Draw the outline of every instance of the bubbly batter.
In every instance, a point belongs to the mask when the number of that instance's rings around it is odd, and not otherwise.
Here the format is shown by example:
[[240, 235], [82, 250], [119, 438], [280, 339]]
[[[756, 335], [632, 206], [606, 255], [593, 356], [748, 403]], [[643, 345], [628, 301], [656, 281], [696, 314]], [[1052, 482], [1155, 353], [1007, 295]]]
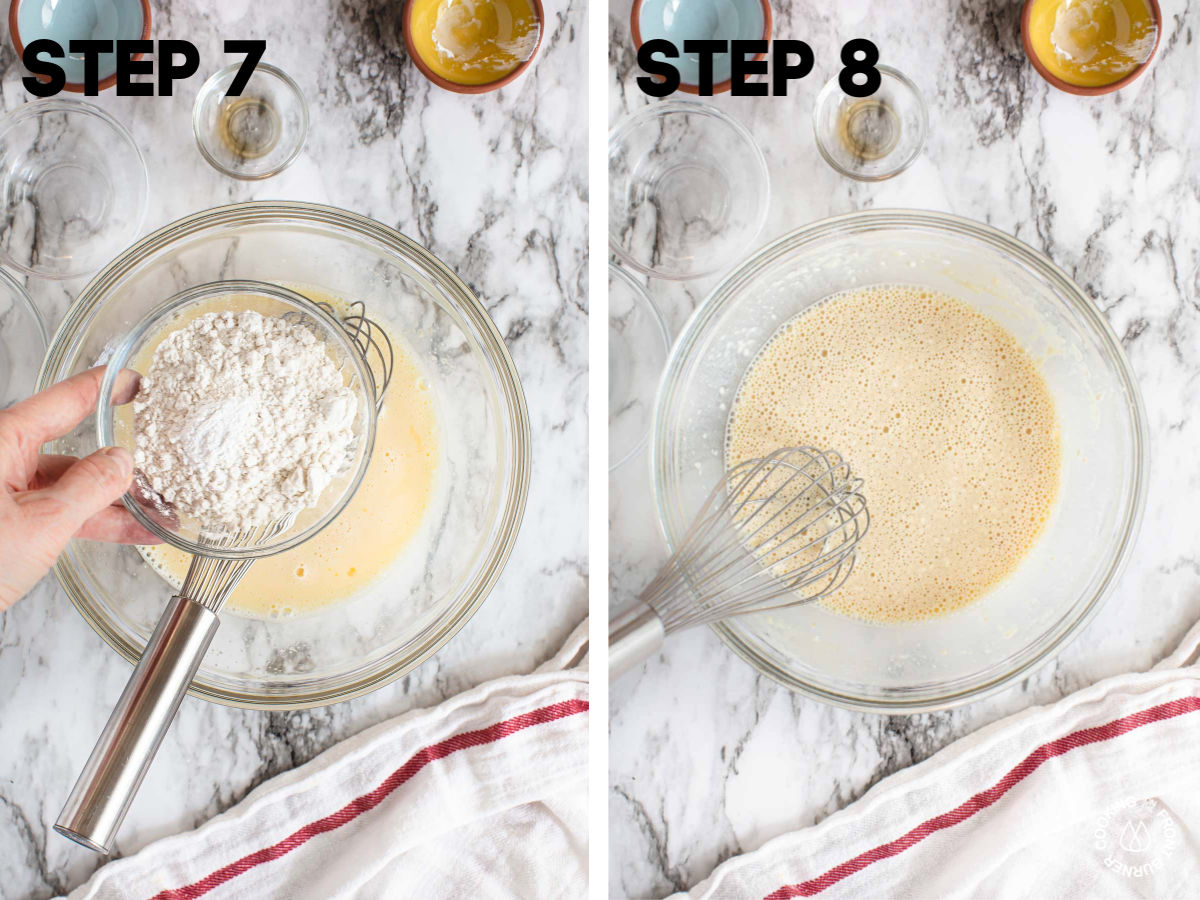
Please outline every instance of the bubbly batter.
[[853, 575], [825, 604], [850, 616], [883, 623], [923, 619], [958, 609], [976, 600], [1017, 567], [1043, 530], [1057, 496], [1061, 462], [1060, 432], [1051, 394], [1035, 363], [1000, 324], [954, 298], [914, 286], [877, 286], [835, 295], [788, 322], [768, 342], [745, 374], [729, 418], [726, 440], [726, 466], [770, 453], [782, 446], [808, 445], [839, 450], [862, 479], [871, 517], [870, 530], [859, 547]]
[[[395, 335], [390, 335], [395, 351], [395, 368], [378, 422], [372, 457], [362, 483], [348, 506], [319, 534], [292, 550], [256, 561], [231, 595], [226, 608], [255, 617], [275, 617], [301, 614], [347, 598], [381, 576], [397, 559], [419, 529], [433, 492], [439, 457], [439, 438], [432, 393], [422, 372]], [[166, 544], [139, 548], [144, 558], [177, 589], [181, 585], [191, 557], [185, 552]], [[338, 308], [337, 300], [293, 285], [293, 289]]]

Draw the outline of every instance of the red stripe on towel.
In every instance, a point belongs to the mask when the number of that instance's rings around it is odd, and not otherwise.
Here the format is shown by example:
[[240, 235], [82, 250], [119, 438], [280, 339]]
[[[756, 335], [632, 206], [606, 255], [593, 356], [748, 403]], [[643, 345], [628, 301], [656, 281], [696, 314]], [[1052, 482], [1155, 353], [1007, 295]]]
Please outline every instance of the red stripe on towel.
[[1190, 696], [1151, 707], [1102, 725], [1073, 732], [1036, 748], [992, 787], [975, 795], [953, 810], [928, 820], [896, 839], [858, 855], [814, 878], [801, 883], [782, 886], [768, 895], [766, 900], [787, 900], [791, 898], [813, 896], [873, 863], [899, 854], [936, 832], [956, 825], [993, 804], [1012, 788], [1048, 760], [1080, 747], [1109, 740], [1149, 724], [1200, 710], [1200, 697]]
[[280, 858], [318, 835], [335, 830], [375, 807], [430, 763], [444, 758], [458, 751], [495, 742], [530, 727], [555, 721], [587, 711], [590, 707], [588, 701], [575, 699], [556, 703], [500, 722], [485, 728], [458, 734], [420, 750], [372, 791], [356, 798], [335, 812], [307, 825], [275, 844], [245, 856], [213, 872], [201, 880], [180, 888], [164, 890], [155, 896], [153, 900], [193, 900], [256, 866]]

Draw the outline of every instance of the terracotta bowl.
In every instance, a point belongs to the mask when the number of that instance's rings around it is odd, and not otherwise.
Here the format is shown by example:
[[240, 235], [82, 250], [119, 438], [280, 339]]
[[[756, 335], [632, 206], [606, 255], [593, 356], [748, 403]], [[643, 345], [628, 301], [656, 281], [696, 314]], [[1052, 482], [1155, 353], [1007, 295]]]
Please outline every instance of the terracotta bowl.
[[[23, 2], [37, 2], [37, 0], [13, 0], [10, 4], [8, 20], [11, 41], [19, 59], [23, 57], [25, 45], [19, 30], [19, 9]], [[142, 20], [142, 30], [138, 39], [149, 40], [151, 31], [151, 10], [148, 0], [140, 0]], [[98, 81], [98, 92], [111, 88], [116, 82], [116, 72]], [[62, 90], [81, 94], [85, 92], [84, 83], [67, 81]], [[139, 1], [137, 0], [126, 0], [124, 5], [129, 6]], [[139, 60], [144, 54], [133, 54], [132, 59]], [[35, 76], [42, 81], [48, 80], [43, 76]]]
[[1155, 57], [1162, 34], [1162, 13], [1158, 0], [1147, 0], [1156, 26], [1155, 44], [1147, 58], [1142, 64], [1120, 79], [1110, 84], [1095, 86], [1079, 86], [1063, 80], [1049, 71], [1034, 51], [1029, 35], [1029, 23], [1034, 0], [1024, 0], [1021, 16], [1021, 36], [1024, 52], [1041, 77], [1054, 87], [1068, 93], [1084, 96], [1095, 96], [1110, 93], [1126, 86], [1138, 78], [1148, 67]]
[[545, 31], [545, 20], [542, 0], [531, 0], [538, 26], [537, 41], [529, 57], [509, 73], [494, 81], [483, 84], [463, 84], [451, 81], [433, 72], [417, 51], [411, 37], [412, 0], [406, 0], [402, 14], [402, 28], [407, 53], [422, 74], [435, 85], [448, 91], [465, 94], [479, 94], [494, 91], [510, 83], [520, 76], [530, 65], [537, 55]]
[[[647, 38], [643, 37], [640, 25], [641, 12], [643, 7], [643, 0], [634, 0], [630, 22], [635, 51], [639, 50]], [[761, 6], [763, 21], [763, 32], [760, 39], [769, 41], [771, 37], [773, 28], [773, 16], [769, 0], [757, 0]], [[678, 90], [693, 95], [699, 95], [699, 85], [681, 80]], [[731, 78], [714, 84], [713, 89], [713, 95], [728, 92], [732, 84]], [[752, 59], [761, 60], [765, 58], [766, 54], [757, 54]], [[748, 5], [753, 5], [754, 0], [740, 0]], [[665, 35], [652, 35], [651, 37], [668, 37]]]

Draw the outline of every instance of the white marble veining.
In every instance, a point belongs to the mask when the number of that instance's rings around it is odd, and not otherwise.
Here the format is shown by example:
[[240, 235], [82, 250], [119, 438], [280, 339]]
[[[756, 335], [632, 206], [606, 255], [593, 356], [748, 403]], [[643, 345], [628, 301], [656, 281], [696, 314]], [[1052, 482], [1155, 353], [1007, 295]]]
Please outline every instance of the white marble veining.
[[[1019, 4], [1008, 0], [882, 4], [857, 1], [775, 3], [775, 36], [807, 40], [816, 54], [816, 69], [785, 98], [716, 98], [715, 103], [750, 127], [766, 154], [772, 176], [773, 204], [760, 243], [825, 216], [861, 209], [904, 206], [947, 211], [993, 224], [1048, 254], [1094, 297], [1123, 341], [1144, 391], [1151, 434], [1152, 474], [1145, 520], [1132, 562], [1100, 616], [1055, 661], [1002, 694], [951, 712], [904, 718], [851, 713], [800, 698], [753, 672], [705, 629], [673, 636], [657, 658], [613, 687], [610, 750], [610, 892], [615, 896], [655, 896], [697, 883], [725, 858], [757, 847], [775, 835], [814, 823], [862, 795], [873, 783], [984, 724], [1032, 704], [1042, 704], [1113, 673], [1144, 669], [1171, 648], [1200, 616], [1200, 564], [1194, 494], [1200, 487], [1200, 259], [1200, 9], [1192, 2], [1164, 2], [1165, 30], [1153, 70], [1128, 89], [1100, 98], [1076, 98], [1048, 88], [1025, 59], [1019, 43]], [[817, 90], [838, 70], [841, 43], [856, 36], [874, 39], [887, 62], [918, 83], [931, 109], [927, 151], [906, 174], [874, 186], [837, 176], [817, 155], [809, 117]], [[629, 602], [666, 556], [649, 495], [646, 454], [619, 470], [611, 482], [612, 603]], [[635, 61], [628, 29], [629, 0], [616, 0], [610, 8], [610, 121], [647, 102], [634, 82]], [[716, 280], [681, 285], [654, 280], [650, 287], [676, 332]]]
[[[485, 301], [517, 364], [529, 403], [533, 435], [534, 472], [524, 524], [507, 569], [479, 613], [442, 651], [406, 678], [361, 699], [301, 713], [263, 713], [233, 710], [187, 698], [126, 823], [118, 845], [127, 854], [160, 836], [193, 826], [237, 801], [260, 781], [311, 758], [341, 738], [408, 709], [427, 706], [500, 674], [528, 670], [551, 655], [586, 613], [587, 318], [586, 277], [586, 113], [577, 100], [585, 79], [584, 8], [575, 0], [549, 5], [545, 39], [532, 70], [499, 92], [472, 97], [447, 93], [430, 85], [406, 57], [400, 26], [401, 4], [387, 0], [351, 0], [293, 5], [224, 0], [220, 3], [154, 3], [154, 37], [187, 38], [200, 47], [201, 69], [169, 98], [100, 97], [96, 102], [129, 126], [149, 163], [151, 192], [145, 231], [186, 214], [233, 201], [272, 198], [322, 202], [344, 207], [393, 225], [428, 248], [462, 276]], [[48, 579], [0, 620], [0, 897], [43, 898], [74, 888], [99, 864], [99, 858], [52, 833], [50, 827], [131, 670], [87, 626], [54, 582]], [[310, 105], [312, 123], [307, 148], [290, 169], [269, 181], [247, 184], [221, 176], [203, 161], [192, 140], [190, 115], [193, 99], [205, 77], [232, 60], [221, 53], [222, 39], [266, 37], [266, 58], [296, 78]], [[0, 99], [7, 110], [27, 100], [7, 33], [0, 51]], [[61, 286], [35, 282], [29, 286], [49, 321], [56, 323], [82, 282]]]

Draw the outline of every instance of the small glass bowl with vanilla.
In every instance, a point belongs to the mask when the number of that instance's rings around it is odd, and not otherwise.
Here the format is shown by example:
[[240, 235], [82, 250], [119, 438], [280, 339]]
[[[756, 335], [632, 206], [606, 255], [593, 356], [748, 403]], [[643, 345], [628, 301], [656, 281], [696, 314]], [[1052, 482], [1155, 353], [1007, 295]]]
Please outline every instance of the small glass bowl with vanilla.
[[407, 52], [421, 73], [435, 85], [451, 92], [471, 94], [494, 91], [514, 81], [529, 67], [540, 46], [544, 27], [544, 12], [541, 0], [410, 0], [404, 7], [402, 25]]

